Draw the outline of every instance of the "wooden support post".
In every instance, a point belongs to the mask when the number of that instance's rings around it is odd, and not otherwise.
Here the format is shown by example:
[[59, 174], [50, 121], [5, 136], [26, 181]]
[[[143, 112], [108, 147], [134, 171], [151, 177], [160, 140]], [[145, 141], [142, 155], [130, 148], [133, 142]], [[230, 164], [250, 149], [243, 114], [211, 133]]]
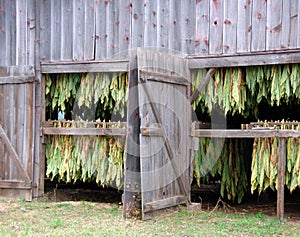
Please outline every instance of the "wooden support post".
[[278, 178], [277, 197], [277, 216], [281, 219], [285, 218], [284, 217], [284, 194], [285, 178], [285, 174], [286, 154], [286, 138], [280, 138], [279, 149], [278, 169]]
[[138, 80], [137, 59], [136, 52], [132, 51], [130, 57], [129, 84], [127, 111], [127, 126], [128, 130], [126, 138], [126, 152], [125, 175], [124, 185], [123, 204], [123, 217], [126, 218], [135, 217], [139, 215], [140, 203], [141, 186], [140, 167], [140, 148], [139, 144], [140, 126], [139, 110], [138, 89]]

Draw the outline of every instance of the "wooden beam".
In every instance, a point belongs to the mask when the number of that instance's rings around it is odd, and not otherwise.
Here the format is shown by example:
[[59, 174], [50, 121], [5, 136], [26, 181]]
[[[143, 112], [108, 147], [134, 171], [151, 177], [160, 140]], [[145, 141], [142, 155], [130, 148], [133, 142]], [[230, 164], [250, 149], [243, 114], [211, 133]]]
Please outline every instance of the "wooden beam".
[[17, 181], [5, 180], [0, 180], [0, 189], [28, 189], [28, 190], [32, 189], [32, 183], [30, 182]]
[[159, 200], [154, 202], [150, 202], [146, 204], [145, 203], [144, 209], [143, 209], [145, 213], [153, 211], [155, 211], [166, 208], [171, 207], [176, 205], [185, 204], [186, 204], [186, 197], [183, 195], [178, 195], [180, 196], [175, 196], [168, 198]]
[[198, 87], [190, 98], [190, 103], [192, 104], [194, 102], [201, 92], [209, 82], [209, 81], [217, 70], [216, 68], [210, 68], [205, 77], [200, 83]]
[[259, 129], [261, 130], [251, 129], [244, 130], [236, 129], [195, 129], [192, 133], [193, 138], [194, 137], [200, 137], [221, 138], [258, 138], [275, 137], [286, 138], [290, 137], [299, 138], [300, 136], [300, 131], [298, 130], [287, 130], [265, 129]]
[[126, 128], [67, 128], [47, 127], [43, 127], [42, 130], [43, 135], [89, 135], [93, 136], [97, 135], [102, 136], [110, 135], [115, 136], [126, 136], [127, 130]]
[[92, 72], [127, 72], [129, 69], [129, 64], [128, 60], [113, 60], [109, 61], [107, 60], [105, 61], [98, 61], [70, 62], [64, 62], [42, 63], [41, 66], [41, 73], [71, 73]]
[[163, 137], [164, 135], [163, 128], [147, 127], [142, 127], [141, 130], [141, 134], [144, 136], [150, 136]]
[[300, 50], [287, 50], [285, 51], [274, 51], [262, 52], [247, 54], [225, 55], [201, 56], [194, 56], [188, 58], [188, 64], [190, 69], [206, 68], [219, 67], [228, 67], [247, 66], [268, 65], [281, 64], [300, 63]]
[[174, 84], [183, 85], [187, 85], [189, 81], [188, 78], [182, 77], [183, 76], [170, 75], [166, 75], [162, 73], [146, 71], [147, 70], [140, 70], [140, 74], [141, 76], [140, 81], [144, 81], [149, 80], [153, 81], [164, 82]]
[[5, 84], [16, 84], [33, 83], [34, 81], [34, 77], [20, 76], [8, 76], [6, 77], [0, 77], [0, 85]]
[[277, 216], [281, 219], [285, 218], [284, 217], [284, 195], [285, 177], [285, 173], [286, 153], [286, 139], [284, 138], [280, 138], [279, 144], [279, 148], [278, 167], [278, 178], [277, 197]]

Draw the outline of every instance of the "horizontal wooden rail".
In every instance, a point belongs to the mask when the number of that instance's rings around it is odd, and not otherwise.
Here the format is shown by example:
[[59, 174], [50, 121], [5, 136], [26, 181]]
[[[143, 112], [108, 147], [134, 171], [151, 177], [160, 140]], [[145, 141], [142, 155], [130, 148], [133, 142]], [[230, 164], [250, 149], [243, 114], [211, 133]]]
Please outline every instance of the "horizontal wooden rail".
[[32, 183], [30, 182], [18, 181], [4, 180], [0, 180], [0, 189], [28, 189], [28, 190], [32, 189]]
[[247, 130], [233, 129], [194, 129], [192, 132], [192, 136], [195, 137], [200, 137], [221, 138], [263, 138], [272, 137], [287, 138], [291, 137], [296, 138], [300, 138], [300, 130], [287, 130], [267, 129], [263, 129], [255, 130], [257, 129], [252, 130], [252, 129]]
[[41, 66], [41, 73], [71, 73], [92, 72], [127, 72], [129, 69], [129, 61], [127, 60], [106, 60], [104, 61], [99, 61], [69, 62], [60, 62], [42, 63]]
[[92, 136], [105, 136], [109, 135], [114, 136], [126, 136], [127, 132], [127, 128], [67, 128], [47, 127], [43, 127], [42, 130], [42, 134], [45, 135], [68, 135], [83, 136], [87, 135], [87, 136], [91, 135]]

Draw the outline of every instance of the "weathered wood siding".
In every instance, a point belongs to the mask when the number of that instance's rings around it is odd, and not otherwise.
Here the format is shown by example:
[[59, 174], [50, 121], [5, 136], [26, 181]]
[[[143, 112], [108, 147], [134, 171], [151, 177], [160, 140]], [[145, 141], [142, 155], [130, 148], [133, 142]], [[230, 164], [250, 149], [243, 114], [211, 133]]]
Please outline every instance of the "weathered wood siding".
[[0, 0], [0, 42], [1, 46], [0, 59], [0, 66], [21, 65], [34, 65], [35, 56], [34, 56], [35, 34], [35, 0]]
[[195, 55], [219, 55], [223, 54], [230, 55], [236, 55], [242, 53], [247, 53], [263, 51], [283, 50], [299, 48], [300, 44], [299, 32], [300, 28], [300, 3], [296, 0], [287, 1], [281, 0], [274, 0], [270, 1], [258, 0], [196, 0], [196, 23], [195, 46]]

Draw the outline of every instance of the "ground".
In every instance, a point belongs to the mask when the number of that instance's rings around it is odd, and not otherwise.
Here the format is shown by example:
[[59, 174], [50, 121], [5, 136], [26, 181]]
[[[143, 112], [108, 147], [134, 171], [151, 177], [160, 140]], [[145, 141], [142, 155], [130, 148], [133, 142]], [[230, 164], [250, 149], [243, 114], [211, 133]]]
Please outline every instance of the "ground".
[[[203, 201], [201, 211], [191, 212], [184, 206], [178, 208], [178, 210], [174, 213], [144, 221], [132, 219], [128, 220], [122, 218], [121, 192], [111, 189], [89, 189], [62, 187], [58, 187], [47, 191], [44, 197], [32, 202], [26, 202], [23, 200], [16, 200], [0, 199], [0, 236], [300, 236], [300, 220], [298, 216], [299, 212], [295, 212], [295, 214], [288, 214], [284, 221], [280, 221], [276, 216], [276, 203], [270, 201], [248, 201], [241, 205], [230, 205], [224, 202], [219, 202], [220, 205], [216, 206], [217, 198], [211, 198], [211, 202]], [[208, 194], [201, 194], [206, 199]]]

